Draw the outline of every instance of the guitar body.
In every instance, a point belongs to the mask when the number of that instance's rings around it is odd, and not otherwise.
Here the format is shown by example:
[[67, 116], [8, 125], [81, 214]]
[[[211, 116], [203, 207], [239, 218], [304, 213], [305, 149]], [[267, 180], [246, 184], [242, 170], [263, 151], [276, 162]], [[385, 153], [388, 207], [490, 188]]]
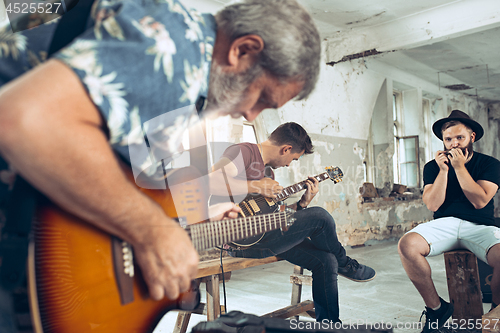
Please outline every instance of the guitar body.
[[[242, 211], [240, 215], [245, 217], [250, 216], [261, 214], [265, 214], [272, 213], [276, 212], [280, 210], [280, 206], [277, 201], [259, 194], [248, 194], [243, 201], [238, 204]], [[233, 242], [231, 245], [241, 248], [249, 247], [259, 242], [266, 234], [260, 234], [248, 238]]]
[[279, 210], [279, 201], [276, 201], [271, 198], [266, 197], [260, 194], [248, 194], [243, 201], [237, 205], [242, 209], [242, 216], [251, 216], [259, 214], [264, 214], [271, 213], [275, 212]]
[[[176, 300], [164, 299], [160, 301], [155, 301], [149, 298], [146, 286], [137, 267], [133, 268], [133, 278], [130, 273], [130, 266], [127, 274], [122, 273], [123, 267], [127, 266], [126, 261], [132, 262], [131, 257], [117, 258], [122, 266], [113, 259], [112, 239], [110, 235], [47, 202], [38, 209], [35, 222], [34, 233], [34, 266], [29, 271], [31, 307], [37, 333], [96, 332], [111, 333], [134, 332], [140, 333], [151, 332], [165, 313], [173, 309], [193, 310], [199, 303], [199, 292], [195, 283], [191, 290], [183, 294]], [[201, 186], [192, 176], [175, 194], [168, 190], [141, 190], [162, 206], [169, 217], [176, 218], [189, 211], [190, 215], [188, 220], [201, 221], [206, 214], [206, 207], [199, 202], [206, 202], [206, 198], [200, 198], [204, 191], [200, 190]], [[186, 196], [187, 192], [192, 197], [182, 206], [175, 206], [173, 197]], [[128, 291], [126, 282], [121, 291], [117, 280], [120, 273], [130, 280]], [[126, 302], [122, 301], [124, 293], [129, 295]], [[186, 176], [188, 172], [180, 172], [180, 177]]]

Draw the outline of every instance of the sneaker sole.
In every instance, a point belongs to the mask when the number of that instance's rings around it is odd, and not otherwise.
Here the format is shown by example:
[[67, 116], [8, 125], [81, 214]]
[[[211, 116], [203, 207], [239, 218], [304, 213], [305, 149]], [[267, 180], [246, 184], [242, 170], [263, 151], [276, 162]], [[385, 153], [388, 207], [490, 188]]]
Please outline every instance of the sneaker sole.
[[341, 274], [342, 273], [338, 273], [338, 275], [350, 280], [357, 282], [368, 282], [373, 280], [377, 275], [376, 271], [375, 274], [372, 278], [364, 280], [360, 280], [351, 278]]

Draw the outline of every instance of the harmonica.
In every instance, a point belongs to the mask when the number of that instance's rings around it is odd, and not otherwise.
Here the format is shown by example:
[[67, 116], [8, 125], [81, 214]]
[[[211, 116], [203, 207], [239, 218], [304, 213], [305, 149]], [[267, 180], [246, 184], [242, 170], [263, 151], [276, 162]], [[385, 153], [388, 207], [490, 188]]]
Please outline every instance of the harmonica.
[[[463, 153], [464, 156], [468, 155], [467, 154], [467, 149], [465, 148], [454, 148], [457, 149], [461, 149]], [[450, 156], [452, 156], [450, 151], [452, 150], [449, 150], [445, 152], [445, 155]]]

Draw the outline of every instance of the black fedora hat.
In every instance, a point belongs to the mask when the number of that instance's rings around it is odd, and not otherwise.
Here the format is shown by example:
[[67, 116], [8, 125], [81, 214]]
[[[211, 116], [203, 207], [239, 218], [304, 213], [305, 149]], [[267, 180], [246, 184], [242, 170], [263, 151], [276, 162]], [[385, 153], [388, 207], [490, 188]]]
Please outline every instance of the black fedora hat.
[[455, 120], [460, 122], [470, 127], [475, 134], [476, 132], [475, 141], [477, 141], [484, 135], [484, 131], [481, 125], [477, 122], [472, 119], [465, 113], [459, 110], [453, 110], [447, 118], [443, 118], [437, 121], [433, 124], [432, 129], [435, 135], [441, 140], [443, 140], [441, 131], [443, 124], [449, 121]]

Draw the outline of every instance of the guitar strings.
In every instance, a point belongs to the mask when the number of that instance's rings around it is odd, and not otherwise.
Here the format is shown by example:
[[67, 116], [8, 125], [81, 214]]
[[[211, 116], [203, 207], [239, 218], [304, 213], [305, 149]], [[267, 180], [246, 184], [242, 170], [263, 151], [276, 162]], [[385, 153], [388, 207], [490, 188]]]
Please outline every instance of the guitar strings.
[[[229, 235], [231, 239], [237, 238], [242, 239], [251, 235], [245, 236], [245, 230], [248, 235], [248, 226], [243, 227], [243, 222], [250, 220], [254, 223], [253, 229], [258, 233], [265, 232], [283, 227], [283, 223], [287, 221], [287, 212], [281, 212], [279, 213], [258, 215], [245, 218], [228, 219], [210, 223], [203, 223], [191, 225], [186, 227], [186, 231], [192, 240], [193, 244], [197, 250], [209, 249], [214, 247], [218, 244], [223, 244], [228, 242], [229, 238], [224, 239], [224, 235]], [[257, 231], [258, 227], [260, 227], [261, 231]], [[227, 230], [230, 232], [225, 232]]]
[[[296, 193], [302, 190], [306, 187], [305, 185], [307, 180], [305, 180], [285, 188], [277, 195], [277, 198], [281, 196], [284, 193], [286, 197]], [[338, 177], [331, 177], [328, 172], [324, 172], [324, 173], [313, 176], [320, 182], [330, 178], [333, 180]], [[252, 199], [259, 204], [260, 203], [267, 203], [267, 199], [262, 196], [258, 196], [260, 197], [254, 198]], [[249, 211], [244, 206], [240, 206], [240, 208], [245, 211], [244, 212], [246, 216], [250, 215], [254, 215]], [[287, 190], [293, 193], [290, 194], [286, 193]], [[276, 199], [272, 199], [276, 204]], [[295, 187], [299, 187], [298, 189]]]
[[[292, 195], [304, 189], [304, 187], [305, 181], [302, 182], [298, 183], [288, 187], [282, 190], [277, 196], [279, 196], [284, 193], [286, 194], [285, 191], [285, 190], [289, 190], [291, 192], [293, 191]], [[256, 197], [258, 198], [254, 198], [253, 200], [259, 203], [266, 203], [267, 201], [265, 197]], [[302, 188], [296, 189], [294, 188], [299, 186], [302, 186]], [[272, 199], [272, 200], [276, 202], [275, 199]], [[285, 195], [288, 196], [290, 196], [289, 195]]]

